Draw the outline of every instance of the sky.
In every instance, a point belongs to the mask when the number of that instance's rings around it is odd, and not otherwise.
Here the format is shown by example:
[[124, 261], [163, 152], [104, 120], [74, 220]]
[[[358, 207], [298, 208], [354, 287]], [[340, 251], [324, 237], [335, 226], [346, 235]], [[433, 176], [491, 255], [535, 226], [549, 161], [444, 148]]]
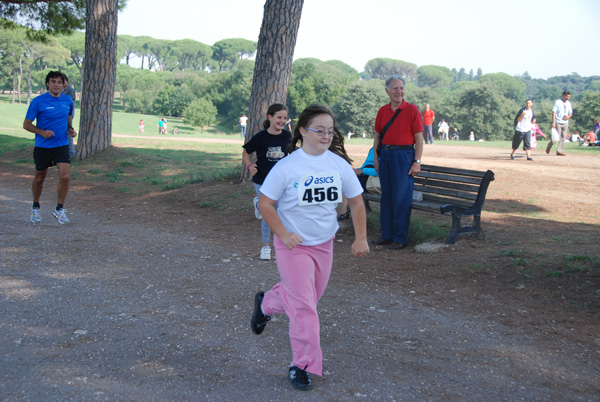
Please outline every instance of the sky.
[[[394, 0], [305, 0], [293, 59], [311, 57], [325, 61], [340, 60], [362, 72], [367, 61], [374, 58], [391, 58], [413, 63], [418, 66], [435, 65], [475, 71], [481, 67], [483, 74], [503, 72], [512, 75], [521, 75], [527, 71], [532, 78], [546, 78], [576, 73], [582, 76], [600, 75], [600, 0], [500, 0], [428, 0], [423, 2]], [[191, 39], [210, 45], [222, 39], [242, 38], [258, 42], [265, 0], [128, 0], [127, 8], [119, 14], [118, 35], [149, 36], [158, 39]]]

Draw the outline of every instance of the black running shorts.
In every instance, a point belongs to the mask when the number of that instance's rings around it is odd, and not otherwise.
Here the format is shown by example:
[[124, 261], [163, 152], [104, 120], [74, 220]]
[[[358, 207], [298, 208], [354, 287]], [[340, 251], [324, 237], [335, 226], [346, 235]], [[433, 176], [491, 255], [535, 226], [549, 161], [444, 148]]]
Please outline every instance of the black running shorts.
[[37, 171], [45, 170], [59, 163], [71, 163], [71, 160], [69, 152], [69, 145], [53, 148], [46, 148], [34, 147], [33, 155], [36, 169]]

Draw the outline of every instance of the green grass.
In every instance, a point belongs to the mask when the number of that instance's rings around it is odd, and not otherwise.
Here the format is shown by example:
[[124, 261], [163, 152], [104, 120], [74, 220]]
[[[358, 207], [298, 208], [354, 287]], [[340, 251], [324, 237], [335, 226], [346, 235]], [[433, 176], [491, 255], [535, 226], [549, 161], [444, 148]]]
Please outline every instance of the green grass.
[[[165, 191], [184, 187], [190, 184], [214, 180], [222, 180], [240, 174], [240, 146], [236, 144], [185, 143], [181, 149], [167, 149], [165, 142], [157, 142], [146, 142], [147, 148], [129, 147], [114, 147], [94, 155], [83, 161], [73, 161], [72, 176], [74, 180], [85, 181], [102, 181], [119, 184], [119, 192], [140, 194], [158, 191]], [[32, 164], [31, 151], [34, 145], [33, 139], [0, 134], [0, 161], [13, 164]], [[144, 145], [137, 140], [128, 142], [129, 143], [137, 141], [139, 146]]]
[[[412, 214], [409, 230], [409, 240], [408, 245], [412, 247], [427, 242], [437, 242], [445, 240], [451, 228], [451, 224], [449, 223], [438, 224], [414, 214]], [[367, 213], [367, 230], [369, 238], [376, 238], [380, 236], [381, 232], [379, 218], [380, 204], [372, 201], [370, 204], [373, 212]]]

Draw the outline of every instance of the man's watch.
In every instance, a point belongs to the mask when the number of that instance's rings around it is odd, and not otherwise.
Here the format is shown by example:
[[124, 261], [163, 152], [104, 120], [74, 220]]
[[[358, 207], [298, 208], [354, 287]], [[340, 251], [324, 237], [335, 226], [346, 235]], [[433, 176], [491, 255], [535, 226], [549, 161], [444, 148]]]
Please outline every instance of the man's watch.
[[421, 164], [421, 160], [414, 160], [413, 163], [416, 163]]
[[74, 130], [74, 129], [71, 125], [70, 127], [69, 125], [68, 130]]

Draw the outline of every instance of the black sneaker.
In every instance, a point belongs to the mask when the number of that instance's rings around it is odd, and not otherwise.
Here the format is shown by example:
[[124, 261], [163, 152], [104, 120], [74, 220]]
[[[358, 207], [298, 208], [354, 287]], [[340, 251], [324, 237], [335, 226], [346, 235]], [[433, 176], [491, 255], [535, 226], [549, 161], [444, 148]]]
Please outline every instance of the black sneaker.
[[338, 216], [338, 221], [340, 221], [345, 220], [350, 218], [350, 211], [348, 210], [347, 212], [342, 214]]
[[309, 373], [302, 369], [296, 366], [289, 367], [289, 373], [288, 377], [293, 387], [299, 390], [309, 390], [313, 388], [312, 382]]
[[255, 298], [255, 302], [254, 311], [251, 320], [251, 328], [253, 332], [258, 335], [262, 333], [266, 326], [267, 322], [271, 320], [271, 316], [265, 315], [262, 312], [261, 307], [264, 296], [264, 292], [260, 292], [256, 293]]

